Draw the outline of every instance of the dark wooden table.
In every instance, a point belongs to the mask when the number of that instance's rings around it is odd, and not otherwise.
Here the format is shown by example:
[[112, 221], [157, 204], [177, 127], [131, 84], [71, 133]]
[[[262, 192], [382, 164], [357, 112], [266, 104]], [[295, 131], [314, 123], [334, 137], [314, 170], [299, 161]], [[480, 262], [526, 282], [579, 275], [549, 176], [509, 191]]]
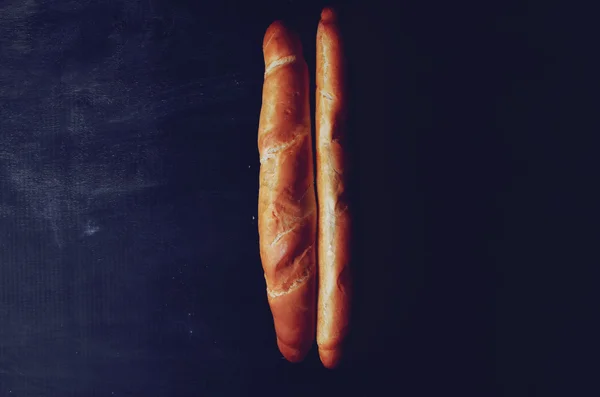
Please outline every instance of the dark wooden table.
[[0, 2], [0, 397], [139, 396], [410, 396], [461, 395], [541, 396], [564, 385], [555, 376], [567, 366], [552, 363], [570, 351], [553, 342], [568, 330], [558, 319], [567, 314], [551, 281], [565, 276], [544, 260], [566, 258], [567, 246], [552, 234], [570, 222], [566, 216], [553, 223], [544, 221], [562, 208], [558, 185], [571, 182], [555, 155], [563, 134], [551, 134], [568, 119], [560, 115], [571, 87], [557, 82], [567, 55], [550, 21], [559, 13], [549, 5], [541, 12], [505, 5], [416, 2], [395, 2], [394, 8], [373, 2], [346, 2], [341, 7], [349, 58], [357, 242], [355, 318], [346, 365], [333, 373], [322, 369], [314, 351], [303, 364], [290, 365], [277, 352], [258, 251], [257, 214], [258, 169], [257, 132], [263, 74], [262, 37], [271, 20], [286, 18], [299, 31], [313, 78], [316, 25], [324, 2], [312, 1], [37, 1]]

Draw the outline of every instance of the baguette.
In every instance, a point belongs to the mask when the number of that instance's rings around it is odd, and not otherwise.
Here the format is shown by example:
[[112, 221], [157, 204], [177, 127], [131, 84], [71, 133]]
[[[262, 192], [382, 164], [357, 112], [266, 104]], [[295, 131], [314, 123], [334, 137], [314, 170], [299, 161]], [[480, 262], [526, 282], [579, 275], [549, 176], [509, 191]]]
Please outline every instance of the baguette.
[[339, 364], [342, 354], [344, 340], [347, 334], [350, 316], [351, 279], [350, 272], [350, 253], [351, 219], [347, 194], [347, 157], [346, 124], [347, 101], [344, 82], [344, 69], [343, 52], [336, 14], [332, 9], [326, 8], [322, 12], [317, 31], [316, 104], [316, 148], [317, 170], [317, 196], [319, 205], [318, 228], [318, 267], [319, 271], [318, 294], [317, 339], [320, 359], [325, 367], [334, 368]]
[[266, 31], [263, 43], [265, 71], [258, 137], [258, 146], [260, 157], [260, 175], [258, 219], [260, 254], [266, 282], [268, 300], [273, 317], [279, 350], [289, 362], [298, 362], [304, 359], [315, 339], [316, 305], [316, 224], [317, 218], [310, 116], [308, 68], [302, 54], [302, 47], [298, 37], [281, 22], [275, 21]]

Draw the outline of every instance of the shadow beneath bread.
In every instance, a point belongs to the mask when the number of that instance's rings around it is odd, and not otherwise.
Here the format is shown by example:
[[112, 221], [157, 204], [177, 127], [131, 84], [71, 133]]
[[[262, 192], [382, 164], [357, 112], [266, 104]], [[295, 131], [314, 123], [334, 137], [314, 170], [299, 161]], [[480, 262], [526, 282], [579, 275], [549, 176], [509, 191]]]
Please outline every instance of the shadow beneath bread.
[[348, 61], [350, 104], [349, 124], [353, 150], [354, 270], [355, 287], [351, 333], [348, 342], [348, 354], [340, 370], [360, 385], [399, 384], [403, 392], [435, 394], [452, 384], [473, 395], [486, 395], [493, 384], [495, 269], [497, 259], [492, 248], [501, 235], [502, 213], [497, 204], [511, 175], [507, 172], [506, 146], [499, 132], [493, 129], [495, 115], [488, 111], [505, 74], [495, 63], [494, 46], [483, 50], [477, 42], [483, 38], [493, 44], [494, 37], [475, 21], [458, 24], [460, 18], [432, 17], [427, 10], [405, 5], [402, 9], [388, 12], [357, 7], [342, 8], [341, 19]]
[[370, 10], [349, 7], [340, 9], [340, 17], [346, 51], [350, 105], [348, 121], [352, 163], [350, 184], [353, 209], [353, 268], [354, 290], [352, 325], [347, 348], [347, 356], [339, 370], [377, 376], [388, 370], [407, 369], [406, 375], [416, 371], [414, 359], [418, 332], [416, 316], [419, 312], [419, 293], [423, 280], [423, 257], [422, 202], [417, 184], [416, 141], [421, 106], [416, 93], [418, 78], [416, 71], [417, 65], [423, 72], [427, 65], [419, 65], [410, 38], [392, 33], [392, 26]]

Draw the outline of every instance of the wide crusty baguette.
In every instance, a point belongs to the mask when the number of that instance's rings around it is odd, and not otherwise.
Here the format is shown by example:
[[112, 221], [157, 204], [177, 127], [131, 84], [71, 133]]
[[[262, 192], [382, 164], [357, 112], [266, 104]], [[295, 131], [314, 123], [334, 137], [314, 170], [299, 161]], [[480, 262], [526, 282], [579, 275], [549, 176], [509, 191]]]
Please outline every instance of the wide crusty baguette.
[[350, 253], [351, 221], [347, 191], [348, 157], [345, 125], [346, 121], [347, 103], [344, 81], [344, 64], [341, 39], [336, 14], [332, 9], [326, 8], [322, 12], [317, 31], [316, 105], [317, 196], [319, 205], [318, 228], [318, 267], [319, 271], [318, 294], [317, 340], [320, 358], [324, 366], [330, 368], [337, 366], [341, 358], [344, 339], [347, 334], [350, 316], [351, 279], [350, 274]]
[[310, 116], [308, 68], [302, 54], [302, 48], [298, 37], [281, 22], [275, 21], [266, 31], [263, 43], [265, 71], [258, 137], [258, 146], [260, 157], [260, 177], [258, 219], [260, 254], [266, 281], [268, 299], [273, 317], [279, 349], [285, 358], [294, 363], [304, 359], [315, 339], [316, 304], [316, 224], [317, 218]]

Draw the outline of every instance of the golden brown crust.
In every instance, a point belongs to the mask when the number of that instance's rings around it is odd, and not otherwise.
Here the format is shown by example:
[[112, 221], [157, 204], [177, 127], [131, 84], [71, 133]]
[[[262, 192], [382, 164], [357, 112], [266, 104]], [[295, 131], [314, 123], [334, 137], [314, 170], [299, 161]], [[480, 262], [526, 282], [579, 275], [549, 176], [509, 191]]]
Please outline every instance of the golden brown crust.
[[350, 242], [351, 220], [347, 195], [347, 176], [348, 172], [345, 121], [346, 121], [347, 101], [344, 82], [344, 64], [341, 39], [335, 11], [327, 7], [322, 13], [317, 32], [316, 109], [317, 194], [319, 206], [318, 231], [318, 266], [319, 270], [317, 336], [317, 342], [322, 363], [329, 368], [337, 366], [341, 358], [344, 339], [347, 334], [350, 314], [351, 281], [350, 272]]
[[308, 71], [299, 38], [278, 20], [267, 29], [263, 43], [265, 66], [265, 76], [258, 136], [258, 146], [261, 164], [260, 175], [258, 219], [260, 252], [267, 287], [268, 299], [273, 316], [280, 351], [289, 361], [298, 362], [305, 357], [314, 340], [316, 313], [316, 226], [317, 216], [313, 169], [308, 77]]

